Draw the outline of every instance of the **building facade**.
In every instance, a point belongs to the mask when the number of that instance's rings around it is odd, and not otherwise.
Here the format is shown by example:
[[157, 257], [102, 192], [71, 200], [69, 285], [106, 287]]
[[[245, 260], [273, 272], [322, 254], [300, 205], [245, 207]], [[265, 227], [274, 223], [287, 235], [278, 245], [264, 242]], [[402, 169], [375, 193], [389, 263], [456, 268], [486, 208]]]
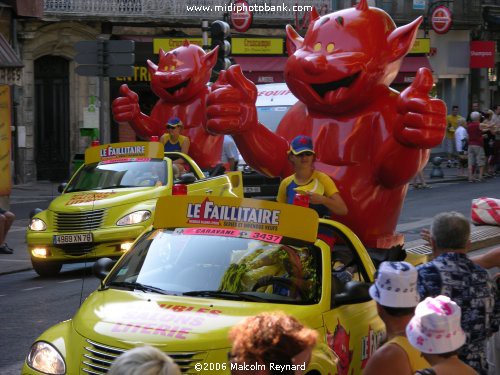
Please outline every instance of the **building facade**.
[[[165, 0], [40, 0], [41, 14], [39, 18], [17, 18], [14, 39], [18, 46], [18, 56], [23, 66], [18, 90], [14, 124], [15, 166], [16, 182], [21, 183], [38, 179], [60, 181], [67, 179], [74, 164], [74, 156], [82, 152], [91, 140], [82, 129], [96, 128], [101, 117], [112, 141], [135, 139], [132, 131], [113, 123], [109, 110], [111, 101], [118, 96], [119, 85], [126, 83], [140, 95], [142, 111], [148, 114], [156, 99], [149, 89], [149, 76], [145, 67], [147, 58], [157, 62], [159, 48], [173, 47], [185, 38], [200, 43], [202, 37], [201, 20], [227, 19], [230, 14], [226, 5], [216, 0], [189, 0], [185, 1]], [[490, 106], [493, 85], [484, 84], [486, 70], [471, 72], [468, 62], [470, 40], [484, 36], [487, 25], [483, 19], [483, 5], [495, 6], [496, 1], [465, 0], [445, 1], [419, 1], [413, 0], [387, 1], [368, 1], [387, 11], [399, 26], [421, 16], [426, 18], [418, 37], [424, 41], [428, 39], [428, 49], [418, 50], [403, 65], [403, 71], [395, 84], [396, 89], [403, 89], [411, 80], [419, 66], [430, 66], [436, 79], [435, 95], [445, 101], [448, 106], [457, 104], [465, 116], [472, 100], [479, 100], [483, 106]], [[303, 35], [308, 25], [308, 6], [314, 6], [322, 14], [352, 6], [357, 1], [345, 0], [255, 0], [250, 4], [276, 7], [285, 5], [286, 9], [269, 9], [254, 13], [251, 28], [242, 34], [232, 30], [233, 60], [241, 65], [246, 75], [256, 83], [277, 82], [281, 80], [286, 55], [284, 27], [290, 23]], [[136, 58], [133, 77], [103, 78], [80, 76], [75, 73], [75, 42], [98, 39], [134, 40], [136, 44]], [[429, 25], [429, 9], [442, 4], [452, 9], [453, 21], [451, 29], [445, 34], [436, 34]], [[487, 37], [496, 38], [492, 31]], [[292, 9], [297, 4], [301, 9]]]

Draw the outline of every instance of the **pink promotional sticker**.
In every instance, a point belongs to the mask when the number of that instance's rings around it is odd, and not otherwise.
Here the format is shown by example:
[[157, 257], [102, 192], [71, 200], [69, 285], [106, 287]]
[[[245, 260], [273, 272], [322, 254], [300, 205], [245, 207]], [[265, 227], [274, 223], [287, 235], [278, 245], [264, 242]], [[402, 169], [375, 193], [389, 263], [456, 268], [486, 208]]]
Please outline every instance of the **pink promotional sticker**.
[[272, 243], [280, 243], [282, 239], [282, 236], [260, 232], [252, 231], [246, 231], [234, 229], [216, 228], [177, 228], [174, 230], [174, 234], [183, 235], [198, 235], [219, 236], [241, 238], [245, 238], [259, 240]]
[[103, 164], [121, 163], [126, 162], [145, 162], [153, 160], [150, 158], [114, 158], [112, 159], [102, 159], [104, 160], [100, 163]]

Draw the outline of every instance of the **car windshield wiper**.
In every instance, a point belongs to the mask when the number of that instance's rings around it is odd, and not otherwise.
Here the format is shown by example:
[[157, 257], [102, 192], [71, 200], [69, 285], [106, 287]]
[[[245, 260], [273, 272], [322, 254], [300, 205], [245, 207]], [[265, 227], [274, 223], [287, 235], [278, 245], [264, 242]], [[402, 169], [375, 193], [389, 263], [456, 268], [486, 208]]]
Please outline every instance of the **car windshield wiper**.
[[139, 187], [135, 185], [115, 185], [113, 186], [108, 186], [100, 188], [99, 190], [113, 189], [118, 188], [122, 188]]
[[235, 299], [251, 301], [266, 301], [266, 299], [258, 296], [242, 293], [236, 293], [224, 291], [204, 290], [199, 290], [197, 291], [191, 291], [182, 293], [185, 296], [189, 296], [212, 297], [216, 297], [230, 299]]
[[71, 189], [73, 188], [69, 188], [64, 192], [66, 193], [79, 192], [83, 191], [87, 191], [90, 189], [79, 188]]
[[166, 291], [160, 288], [155, 287], [135, 282], [117, 281], [112, 281], [108, 283], [107, 283], [105, 287], [106, 288], [113, 286], [126, 288], [132, 290], [140, 290], [146, 292], [153, 292], [166, 295], [173, 294]]

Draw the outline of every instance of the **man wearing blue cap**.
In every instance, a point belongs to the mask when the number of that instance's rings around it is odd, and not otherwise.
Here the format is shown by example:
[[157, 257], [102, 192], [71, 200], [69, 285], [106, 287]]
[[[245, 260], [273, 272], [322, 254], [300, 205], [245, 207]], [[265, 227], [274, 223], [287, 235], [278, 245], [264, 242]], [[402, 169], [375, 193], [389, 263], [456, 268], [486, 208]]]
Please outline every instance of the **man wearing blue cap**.
[[173, 117], [168, 120], [167, 127], [167, 132], [161, 136], [160, 140], [164, 145], [164, 152], [181, 152], [185, 154], [188, 154], [190, 143], [189, 138], [185, 136], [181, 135], [183, 124], [181, 120], [177, 117]]
[[314, 169], [315, 154], [312, 139], [304, 135], [299, 135], [292, 140], [288, 154], [288, 158], [293, 166], [294, 174], [283, 179], [280, 185], [277, 197], [278, 202], [293, 204], [296, 193], [306, 195], [309, 199], [310, 207], [316, 210], [320, 217], [326, 216], [331, 212], [337, 215], [346, 215], [348, 211], [347, 207], [338, 190], [335, 184], [328, 175]]

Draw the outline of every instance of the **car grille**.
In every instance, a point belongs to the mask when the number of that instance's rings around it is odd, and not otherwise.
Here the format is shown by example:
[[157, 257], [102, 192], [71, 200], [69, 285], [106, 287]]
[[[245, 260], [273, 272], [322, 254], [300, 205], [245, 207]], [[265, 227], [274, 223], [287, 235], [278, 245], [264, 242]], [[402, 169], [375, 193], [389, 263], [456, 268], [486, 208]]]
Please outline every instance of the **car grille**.
[[60, 249], [66, 254], [70, 256], [79, 256], [87, 254], [93, 251], [95, 247], [94, 244], [66, 244], [64, 245], [57, 245], [56, 247]]
[[[90, 374], [97, 375], [106, 374], [113, 361], [121, 354], [128, 349], [124, 349], [100, 344], [91, 340], [87, 339], [87, 344], [84, 349], [84, 353], [82, 361], [82, 367], [81, 369], [83, 374]], [[206, 356], [206, 352], [173, 352], [175, 353], [166, 352], [180, 368], [183, 374], [199, 374], [195, 369], [196, 363], [202, 363]]]
[[102, 225], [103, 219], [105, 215], [105, 210], [95, 210], [91, 211], [74, 213], [60, 213], [56, 212], [54, 216], [54, 222], [56, 230], [60, 232], [75, 232], [88, 231], [98, 229]]

